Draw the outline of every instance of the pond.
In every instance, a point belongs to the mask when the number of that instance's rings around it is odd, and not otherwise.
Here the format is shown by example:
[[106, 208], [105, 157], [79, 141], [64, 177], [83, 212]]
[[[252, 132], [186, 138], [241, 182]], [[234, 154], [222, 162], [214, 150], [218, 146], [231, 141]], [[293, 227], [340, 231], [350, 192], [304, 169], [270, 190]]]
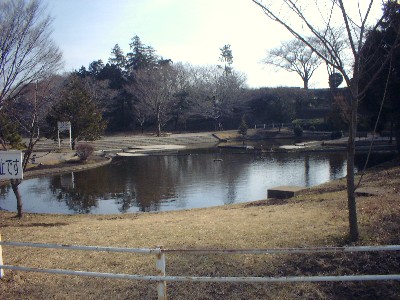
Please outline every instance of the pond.
[[[252, 154], [234, 153], [215, 149], [186, 151], [175, 155], [167, 155], [136, 157], [116, 157], [111, 164], [95, 169], [59, 175], [24, 180], [20, 186], [25, 212], [76, 214], [108, 214], [134, 212], [165, 211], [207, 207], [265, 199], [269, 188], [282, 185], [313, 186], [346, 176], [346, 154], [338, 152], [332, 153], [288, 153]], [[16, 211], [16, 199], [9, 185], [0, 189], [0, 209]], [[372, 164], [390, 159], [390, 154], [373, 154]], [[362, 168], [366, 155], [357, 155], [355, 168]]]

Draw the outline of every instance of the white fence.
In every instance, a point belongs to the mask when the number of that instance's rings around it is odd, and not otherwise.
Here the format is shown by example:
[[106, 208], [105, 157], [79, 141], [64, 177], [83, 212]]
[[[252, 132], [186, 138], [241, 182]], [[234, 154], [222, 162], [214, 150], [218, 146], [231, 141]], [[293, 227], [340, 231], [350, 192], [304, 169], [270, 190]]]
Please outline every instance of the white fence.
[[[182, 253], [196, 255], [225, 254], [250, 254], [254, 255], [267, 254], [297, 254], [320, 253], [361, 252], [390, 251], [400, 251], [400, 245], [369, 246], [349, 247], [305, 248], [257, 249], [239, 249], [241, 250], [219, 249], [199, 250], [193, 249], [189, 250], [181, 249], [162, 249], [161, 247], [152, 249], [86, 246], [32, 243], [10, 242], [2, 242], [0, 238], [0, 278], [3, 278], [5, 275], [3, 270], [8, 269], [20, 271], [35, 272], [54, 274], [97, 277], [123, 279], [153, 281], [157, 282], [158, 299], [167, 299], [167, 282], [175, 281], [182, 282], [215, 282], [260, 283], [305, 282], [328, 282], [361, 281], [382, 281], [393, 280], [400, 281], [400, 274], [376, 275], [359, 275], [337, 276], [307, 276], [285, 277], [204, 277], [182, 276], [167, 276], [165, 271], [166, 267], [166, 262], [165, 255], [169, 253]], [[100, 251], [120, 253], [131, 253], [155, 255], [157, 276], [137, 275], [92, 272], [57, 269], [42, 269], [19, 266], [3, 265], [2, 246], [28, 247], [58, 249], [70, 250], [91, 251], [99, 252]]]
[[267, 124], [263, 123], [265, 124], [256, 124], [254, 125], [254, 129], [276, 129], [285, 127], [292, 128], [293, 126], [293, 124], [291, 123], [273, 123]]

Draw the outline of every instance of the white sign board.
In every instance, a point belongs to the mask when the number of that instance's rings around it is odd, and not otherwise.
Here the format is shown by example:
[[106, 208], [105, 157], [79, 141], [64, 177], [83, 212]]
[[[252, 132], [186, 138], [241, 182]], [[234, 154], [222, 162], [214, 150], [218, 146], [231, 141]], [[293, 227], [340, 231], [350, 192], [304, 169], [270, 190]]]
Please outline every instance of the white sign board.
[[57, 122], [58, 128], [58, 130], [59, 132], [70, 131], [71, 125], [71, 123], [69, 122]]
[[61, 148], [60, 132], [69, 131], [69, 145], [72, 150], [72, 137], [71, 122], [67, 121], [68, 122], [63, 122], [59, 121], [57, 122], [58, 130], [58, 138], [59, 148]]
[[0, 151], [0, 180], [7, 179], [23, 179], [22, 156], [22, 152], [18, 151]]

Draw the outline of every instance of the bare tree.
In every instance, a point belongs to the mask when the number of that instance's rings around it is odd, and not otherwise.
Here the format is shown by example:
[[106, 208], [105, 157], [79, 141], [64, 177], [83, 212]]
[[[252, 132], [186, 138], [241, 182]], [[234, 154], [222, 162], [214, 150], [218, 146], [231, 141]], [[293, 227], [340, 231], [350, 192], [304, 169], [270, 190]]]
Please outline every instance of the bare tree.
[[[44, 123], [44, 119], [48, 109], [51, 105], [52, 97], [49, 96], [52, 90], [58, 89], [60, 82], [60, 78], [55, 76], [38, 83], [33, 83], [29, 85], [25, 85], [22, 90], [18, 93], [18, 96], [14, 97], [12, 102], [6, 101], [3, 107], [3, 111], [8, 117], [10, 121], [17, 125], [19, 131], [23, 132], [24, 136], [28, 137], [28, 141], [25, 143], [26, 148], [23, 155], [22, 167], [25, 172], [27, 168], [35, 147], [41, 136], [41, 129]], [[18, 217], [22, 219], [23, 213], [23, 207], [22, 198], [19, 192], [19, 185], [22, 181], [18, 179], [11, 179], [11, 186], [16, 197]]]
[[138, 101], [138, 102], [134, 104], [134, 109], [135, 117], [137, 121], [140, 125], [142, 135], [144, 132], [144, 125], [151, 117], [151, 109], [148, 104], [143, 101]]
[[161, 129], [169, 119], [169, 115], [173, 106], [174, 95], [177, 90], [177, 72], [173, 65], [167, 64], [162, 65], [158, 65], [153, 68], [136, 70], [135, 75], [135, 81], [130, 84], [131, 85], [126, 88], [135, 95], [139, 101], [136, 106], [136, 109], [140, 109], [144, 114], [148, 115], [148, 111], [150, 110], [152, 116], [156, 122], [156, 132], [157, 136], [161, 136]]
[[215, 124], [215, 129], [222, 129], [223, 125], [222, 122], [224, 118], [229, 118], [233, 113], [235, 107], [239, 107], [241, 104], [242, 94], [246, 79], [244, 75], [231, 68], [229, 74], [223, 69], [217, 66], [204, 66], [200, 67], [193, 67], [190, 72], [190, 93], [191, 100], [194, 105], [193, 109], [195, 113], [204, 117], [213, 119]]
[[322, 61], [317, 55], [317, 54], [308, 47], [298, 39], [294, 39], [289, 41], [283, 41], [280, 46], [280, 47], [269, 50], [265, 59], [262, 60], [263, 63], [275, 66], [276, 67], [281, 68], [287, 71], [296, 73], [300, 76], [303, 81], [304, 85], [304, 89], [308, 89], [309, 80], [312, 76], [314, 72], [320, 65]]
[[7, 0], [0, 3], [0, 99], [0, 106], [1, 108], [6, 98], [14, 97], [24, 85], [40, 80], [57, 71], [61, 66], [62, 54], [51, 39], [51, 24], [52, 20], [50, 16], [46, 15], [42, 6], [40, 0], [31, 0], [31, 1], [17, 0], [13, 1]]
[[[46, 78], [61, 67], [62, 54], [51, 39], [51, 17], [46, 14], [44, 8], [39, 0], [23, 1], [25, 0], [8, 0], [0, 2], [0, 109], [7, 107], [10, 111], [14, 109], [14, 103], [22, 90], [31, 84]], [[14, 118], [28, 133], [29, 139], [27, 150], [24, 154], [24, 158], [23, 165], [25, 169], [29, 160], [34, 147], [39, 138], [38, 122], [39, 120], [38, 91], [37, 85], [35, 85], [34, 91], [31, 95], [32, 105], [31, 103], [30, 117], [24, 120], [30, 122], [24, 122], [19, 118]], [[22, 200], [18, 188], [22, 180], [12, 180], [11, 185], [17, 200], [18, 217], [22, 218]]]
[[[336, 70], [342, 75], [349, 90], [346, 110], [349, 112], [349, 128], [347, 174], [347, 190], [350, 239], [357, 242], [359, 236], [355, 195], [354, 167], [355, 145], [355, 139], [357, 127], [357, 117], [358, 105], [370, 84], [375, 80], [384, 67], [389, 61], [392, 53], [399, 43], [399, 29], [393, 48], [387, 49], [389, 54], [375, 73], [361, 90], [360, 79], [364, 65], [364, 58], [361, 51], [365, 38], [368, 22], [371, 22], [371, 11], [374, 5], [374, 1], [349, 1], [345, 4], [343, 0], [300, 1], [292, 0], [272, 1], [252, 0], [255, 4], [259, 6], [268, 18], [278, 23], [318, 55], [327, 65]], [[339, 52], [332, 38], [335, 33], [333, 28], [343, 28], [343, 35], [349, 47], [348, 56], [346, 51]], [[350, 65], [347, 60], [351, 56]]]

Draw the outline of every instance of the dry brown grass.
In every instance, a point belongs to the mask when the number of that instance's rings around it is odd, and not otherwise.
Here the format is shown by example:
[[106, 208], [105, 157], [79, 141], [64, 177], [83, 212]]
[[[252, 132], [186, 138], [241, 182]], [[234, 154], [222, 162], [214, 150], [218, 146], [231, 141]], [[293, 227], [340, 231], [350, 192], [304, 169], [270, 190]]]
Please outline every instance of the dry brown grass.
[[[197, 209], [184, 211], [101, 216], [95, 215], [61, 215], [27, 214], [23, 220], [15, 219], [12, 213], [0, 212], [1, 233], [4, 241], [16, 241], [122, 247], [152, 247], [159, 245], [169, 248], [199, 249], [214, 248], [230, 249], [326, 246], [339, 246], [347, 244], [347, 207], [344, 181], [336, 181], [312, 189], [293, 199], [286, 201], [263, 201], [205, 209]], [[399, 272], [400, 254], [381, 254], [353, 254], [283, 255], [231, 255], [227, 256], [215, 255], [202, 256], [167, 254], [167, 275], [219, 276], [273, 276], [367, 274], [387, 274]], [[400, 292], [399, 282], [371, 282], [365, 283], [288, 284], [251, 284], [175, 283], [168, 284], [169, 299], [398, 299]], [[156, 299], [156, 283], [18, 272], [6, 270], [6, 275], [0, 284], [0, 294], [3, 299]], [[57, 268], [120, 273], [156, 275], [154, 257], [134, 254], [117, 254], [25, 248], [2, 247], [5, 264], [45, 268]], [[399, 230], [400, 220], [400, 162], [396, 161], [389, 166], [373, 169], [367, 174], [363, 183], [368, 186], [384, 186], [386, 192], [378, 196], [358, 198], [359, 219], [361, 238], [360, 244], [400, 244]]]

